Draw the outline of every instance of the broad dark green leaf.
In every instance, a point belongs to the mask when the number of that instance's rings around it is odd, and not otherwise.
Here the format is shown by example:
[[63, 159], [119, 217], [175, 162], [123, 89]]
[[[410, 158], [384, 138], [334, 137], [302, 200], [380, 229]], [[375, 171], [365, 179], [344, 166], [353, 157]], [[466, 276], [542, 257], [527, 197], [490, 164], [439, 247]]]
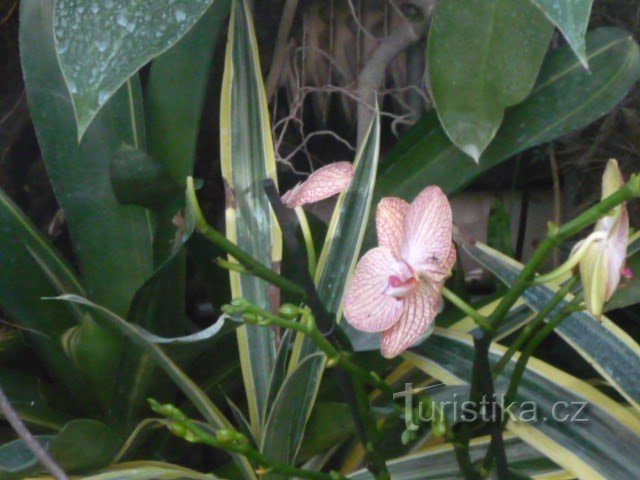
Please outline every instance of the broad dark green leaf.
[[355, 433], [355, 427], [349, 406], [343, 403], [323, 402], [318, 401], [311, 414], [300, 450], [299, 459], [304, 460], [308, 459], [314, 455], [321, 455], [339, 445], [348, 438]]
[[136, 2], [121, 0], [55, 0], [54, 28], [56, 40], [56, 53], [65, 76], [67, 88], [72, 97], [77, 124], [77, 137], [81, 138], [99, 111], [124, 83], [151, 59], [169, 48], [188, 32], [214, 0], [147, 0]]
[[[143, 208], [120, 205], [113, 194], [109, 177], [110, 160], [124, 142], [141, 149], [145, 142], [138, 79], [130, 79], [109, 102], [78, 145], [73, 108], [57, 58], [53, 30], [53, 3], [28, 0], [21, 4], [20, 42], [22, 63], [30, 109], [45, 164], [59, 203], [64, 210], [85, 287], [90, 297], [124, 316], [135, 292], [152, 272], [151, 222], [148, 213]], [[70, 352], [93, 385], [93, 389], [105, 405], [109, 404], [114, 390], [115, 377], [111, 374], [118, 364], [121, 341], [116, 337], [111, 338], [88, 323], [74, 332], [73, 341], [68, 343], [76, 352]]]
[[[71, 421], [56, 435], [37, 436], [37, 438], [61, 467], [67, 472], [71, 473], [88, 469], [98, 469], [108, 465], [120, 446], [122, 441], [110, 428], [99, 422], [92, 420], [81, 419]], [[4, 480], [25, 478], [25, 476], [41, 470], [41, 467], [31, 452], [27, 449], [20, 439], [0, 447], [0, 479]]]
[[533, 86], [550, 40], [553, 29], [551, 24], [540, 11], [528, 0], [457, 0], [439, 2], [431, 25], [427, 51], [428, 73], [433, 97], [440, 120], [445, 131], [454, 144], [477, 162], [501, 125], [505, 108], [518, 104], [528, 95]]
[[588, 62], [586, 57], [585, 44], [585, 36], [589, 21], [593, 0], [531, 0], [534, 4], [538, 6], [547, 17], [563, 34], [569, 44], [584, 66], [588, 69]]
[[4, 193], [0, 191], [0, 272], [0, 306], [8, 317], [22, 327], [32, 346], [43, 361], [50, 373], [68, 388], [73, 396], [83, 402], [89, 397], [78, 373], [62, 348], [61, 338], [68, 329], [76, 326], [80, 319], [68, 308], [42, 301], [42, 297], [71, 293], [83, 294], [84, 290], [70, 267], [55, 251], [44, 237], [22, 212]]
[[[323, 354], [317, 353], [305, 358], [287, 377], [283, 383], [275, 399], [267, 417], [261, 444], [261, 451], [267, 457], [281, 463], [290, 464], [294, 462], [302, 441], [305, 427], [315, 401], [319, 386], [319, 382], [310, 382], [309, 377], [314, 375], [316, 371], [322, 368], [325, 360]], [[288, 477], [280, 475], [268, 475], [269, 479], [284, 479]]]
[[[602, 28], [587, 33], [587, 55], [591, 72], [586, 72], [568, 46], [551, 53], [544, 63], [536, 85], [528, 98], [519, 105], [507, 110], [503, 124], [496, 137], [476, 166], [449, 141], [444, 131], [436, 125], [433, 118], [427, 118], [418, 123], [408, 135], [408, 143], [401, 142], [385, 159], [376, 184], [376, 199], [386, 196], [398, 196], [410, 200], [428, 184], [438, 184], [448, 193], [459, 190], [488, 170], [527, 148], [544, 143], [586, 126], [610, 110], [621, 101], [640, 76], [640, 55], [638, 46], [629, 33], [615, 28]], [[373, 232], [370, 232], [368, 244], [372, 244]]]
[[[638, 408], [640, 404], [640, 384], [637, 380], [637, 373], [640, 369], [640, 347], [629, 335], [608, 319], [604, 317], [599, 321], [585, 310], [572, 313], [554, 331], [573, 348], [623, 396]], [[478, 242], [473, 245], [467, 245], [463, 247], [474, 259], [491, 271], [509, 287], [514, 282], [522, 269], [521, 264]], [[550, 301], [558, 289], [545, 285], [533, 285], [524, 292], [523, 299], [533, 310], [538, 311]], [[560, 311], [573, 297], [569, 295], [566, 300], [560, 302], [555, 311]]]
[[5, 394], [23, 422], [29, 425], [50, 430], [60, 430], [70, 420], [69, 416], [56, 410], [50, 406], [55, 394], [50, 385], [46, 384], [43, 379], [15, 370], [1, 369], [0, 374], [0, 384]]
[[[249, 5], [246, 0], [234, 0], [229, 25], [221, 99], [220, 124], [221, 164], [226, 196], [226, 234], [229, 239], [268, 267], [278, 269], [282, 258], [282, 243], [281, 234], [263, 187], [263, 181], [268, 178], [277, 183], [275, 157], [268, 110], [260, 66], [259, 52]], [[259, 437], [260, 429], [265, 420], [261, 418], [268, 395], [269, 382], [276, 357], [275, 335], [274, 330], [254, 325], [245, 325], [238, 329], [238, 343], [251, 423], [255, 436]], [[230, 272], [232, 296], [244, 298], [270, 311], [278, 301], [276, 290], [265, 281], [253, 276]]]
[[[507, 428], [562, 467], [580, 478], [618, 480], [633, 478], [640, 452], [640, 420], [624, 406], [613, 401], [588, 384], [536, 359], [531, 357], [519, 387], [511, 413], [515, 414], [516, 420], [510, 422]], [[407, 354], [407, 359], [428, 374], [448, 385], [458, 385], [469, 383], [474, 353], [473, 342], [470, 336], [438, 329], [427, 341]], [[515, 365], [516, 355], [496, 380], [495, 385], [498, 401], [502, 399]], [[493, 345], [490, 352], [490, 363], [495, 363], [505, 353], [505, 348]]]
[[192, 174], [205, 93], [211, 70], [212, 58], [223, 23], [229, 12], [230, 0], [216, 0], [185, 36], [170, 49], [155, 59], [152, 63], [148, 83], [145, 90], [146, 121], [148, 129], [149, 152], [158, 162], [162, 163], [173, 180], [179, 185], [184, 186], [186, 177]]

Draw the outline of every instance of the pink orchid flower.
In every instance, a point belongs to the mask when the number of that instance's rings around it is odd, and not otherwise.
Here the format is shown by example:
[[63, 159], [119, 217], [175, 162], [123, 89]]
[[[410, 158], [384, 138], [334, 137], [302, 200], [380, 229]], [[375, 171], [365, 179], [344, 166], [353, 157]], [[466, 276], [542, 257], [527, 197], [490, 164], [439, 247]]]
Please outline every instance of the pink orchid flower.
[[355, 329], [367, 332], [381, 332], [381, 354], [388, 358], [395, 357], [409, 347], [426, 332], [440, 309], [442, 287], [456, 259], [456, 252], [452, 242], [452, 215], [449, 201], [441, 189], [433, 185], [424, 189], [410, 204], [399, 198], [383, 198], [378, 205], [376, 213], [376, 226], [379, 246], [367, 252], [359, 261], [344, 298], [344, 316]]
[[330, 164], [320, 168], [311, 174], [304, 182], [300, 183], [287, 192], [282, 197], [282, 202], [288, 207], [293, 208], [326, 199], [345, 190], [352, 180], [354, 173], [353, 167], [350, 162], [344, 161]]
[[[598, 318], [602, 315], [603, 306], [611, 297], [619, 285], [622, 276], [628, 276], [632, 273], [625, 268], [625, 263], [629, 233], [629, 219], [626, 204], [622, 203], [596, 223], [594, 230], [587, 238], [576, 244], [572, 252], [571, 257], [579, 258], [579, 268], [586, 305], [591, 314]], [[624, 185], [624, 181], [616, 160], [610, 159], [606, 167], [602, 181], [602, 198], [608, 197]]]

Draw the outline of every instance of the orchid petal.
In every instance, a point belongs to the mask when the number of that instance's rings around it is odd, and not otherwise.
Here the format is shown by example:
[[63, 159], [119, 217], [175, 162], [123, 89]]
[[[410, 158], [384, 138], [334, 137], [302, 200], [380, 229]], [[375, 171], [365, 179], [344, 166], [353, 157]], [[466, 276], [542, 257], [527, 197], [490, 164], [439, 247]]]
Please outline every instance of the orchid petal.
[[610, 159], [607, 164], [602, 179], [602, 199], [606, 198], [621, 188], [624, 184], [624, 179], [620, 170], [618, 163], [615, 159]]
[[622, 204], [620, 208], [619, 216], [612, 229], [606, 242], [606, 264], [608, 272], [606, 286], [605, 301], [609, 300], [618, 286], [621, 278], [622, 271], [624, 268], [628, 243], [629, 231], [629, 219], [626, 205]]
[[293, 208], [326, 199], [345, 190], [349, 185], [353, 177], [354, 172], [352, 163], [345, 161], [343, 162], [338, 162], [327, 165], [315, 171], [303, 182], [297, 185], [282, 196], [282, 202], [289, 207]]
[[606, 245], [605, 241], [600, 241], [590, 244], [580, 264], [580, 274], [586, 306], [590, 313], [597, 318], [601, 316], [606, 296], [606, 287], [608, 280], [608, 268], [606, 262]]
[[389, 248], [397, 257], [401, 257], [401, 252], [404, 241], [404, 221], [410, 206], [408, 202], [396, 197], [386, 197], [379, 202], [376, 212], [376, 227], [378, 242], [380, 246]]
[[390, 250], [384, 247], [377, 247], [366, 253], [357, 264], [355, 272], [344, 297], [344, 315], [348, 322], [356, 329], [367, 332], [380, 332], [393, 326], [399, 320], [404, 302], [384, 293], [388, 286], [389, 276], [395, 274], [394, 265], [398, 263]]
[[404, 223], [405, 243], [402, 256], [415, 270], [420, 271], [431, 266], [442, 266], [449, 260], [452, 237], [452, 216], [450, 204], [446, 196], [438, 186], [431, 186], [424, 189], [414, 200], [411, 204]]
[[428, 280], [434, 282], [439, 283], [443, 282], [451, 275], [451, 271], [456, 261], [457, 256], [455, 247], [452, 243], [449, 254], [445, 262], [441, 265], [426, 264], [420, 269], [419, 274]]
[[439, 288], [429, 283], [424, 282], [414, 293], [403, 300], [403, 308], [401, 317], [393, 327], [381, 333], [381, 352], [384, 357], [389, 358], [395, 357], [414, 344], [427, 330], [432, 323], [438, 311], [440, 304], [440, 297]]

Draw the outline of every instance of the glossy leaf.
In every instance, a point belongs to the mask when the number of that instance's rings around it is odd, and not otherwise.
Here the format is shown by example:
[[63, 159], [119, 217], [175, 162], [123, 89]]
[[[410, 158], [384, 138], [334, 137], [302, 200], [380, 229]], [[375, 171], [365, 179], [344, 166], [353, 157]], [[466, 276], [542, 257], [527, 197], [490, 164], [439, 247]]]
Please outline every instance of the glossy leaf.
[[192, 175], [201, 118], [207, 85], [210, 75], [213, 55], [222, 26], [229, 12], [230, 0], [216, 0], [202, 16], [188, 33], [170, 49], [156, 58], [151, 65], [148, 83], [145, 90], [146, 120], [148, 129], [149, 153], [159, 162], [164, 165], [168, 173], [177, 184], [183, 186], [187, 176]]
[[586, 57], [585, 35], [587, 30], [593, 0], [531, 0], [534, 4], [538, 6], [547, 17], [562, 33], [571, 47], [582, 63], [585, 68], [588, 68], [588, 61]]
[[[226, 183], [226, 233], [228, 238], [265, 265], [278, 269], [282, 256], [282, 245], [281, 234], [263, 187], [263, 181], [268, 178], [276, 181], [275, 156], [271, 133], [268, 111], [259, 60], [259, 54], [250, 11], [246, 0], [234, 0], [232, 8], [228, 37], [221, 101], [221, 158], [223, 179]], [[246, 325], [238, 329], [238, 342], [252, 428], [257, 438], [263, 420], [259, 417], [264, 408], [268, 394], [269, 381], [276, 357], [274, 330], [254, 325]], [[233, 298], [242, 297], [270, 311], [278, 293], [264, 281], [252, 276], [230, 271]]]
[[[116, 453], [121, 443], [121, 439], [107, 426], [99, 422], [92, 420], [81, 419], [71, 421], [56, 435], [37, 436], [37, 438], [59, 465], [67, 472], [75, 472], [88, 469], [100, 468], [106, 466]], [[38, 471], [41, 467], [31, 452], [26, 449], [21, 439], [0, 447], [0, 479], [20, 479], [33, 472]]]
[[129, 2], [125, 0], [101, 1], [55, 0], [54, 28], [56, 40], [56, 53], [65, 76], [67, 88], [72, 98], [77, 125], [77, 137], [81, 138], [99, 111], [123, 84], [151, 59], [174, 45], [196, 22], [214, 0], [147, 0], [140, 2]]
[[[314, 404], [320, 382], [310, 382], [308, 378], [323, 366], [325, 359], [323, 354], [318, 353], [305, 358], [287, 377], [283, 383], [274, 401], [265, 424], [261, 445], [261, 452], [272, 460], [287, 464], [293, 464], [300, 447], [306, 424]], [[275, 475], [268, 475], [270, 479], [283, 479], [288, 477]]]
[[[451, 444], [445, 444], [389, 461], [388, 465], [392, 478], [401, 478], [405, 480], [435, 480], [460, 478], [460, 470]], [[539, 452], [513, 435], [509, 435], [505, 440], [505, 447], [510, 470], [536, 478], [544, 475], [561, 473], [562, 471]], [[473, 462], [482, 460], [490, 443], [490, 437], [482, 437], [472, 440], [469, 453]], [[351, 480], [363, 480], [373, 478], [367, 470], [360, 470], [350, 475]]]
[[[48, 174], [59, 202], [64, 211], [87, 295], [124, 316], [136, 290], [152, 274], [151, 218], [143, 208], [119, 205], [112, 191], [109, 172], [111, 159], [123, 143], [142, 149], [144, 142], [144, 133], [139, 86], [136, 78], [129, 80], [108, 103], [78, 145], [73, 109], [58, 61], [52, 28], [53, 2], [28, 1], [22, 3], [20, 38], [22, 64], [31, 114]], [[73, 332], [72, 341], [67, 343], [73, 350], [71, 354], [92, 383], [92, 387], [105, 407], [110, 403], [114, 390], [115, 378], [113, 373], [119, 361], [121, 341], [94, 328], [92, 323], [86, 323]]]
[[[94, 313], [96, 321], [107, 330], [121, 334], [143, 351], [149, 354], [150, 359], [165, 372], [199, 412], [213, 428], [232, 428], [231, 424], [222, 413], [209, 399], [206, 395], [171, 359], [157, 344], [170, 343], [177, 339], [160, 339], [150, 334], [139, 327], [128, 322], [106, 308], [76, 295], [64, 295], [52, 300], [58, 300], [79, 305]], [[246, 478], [251, 479], [255, 478], [253, 470], [245, 458], [237, 455], [233, 457], [242, 470]], [[188, 337], [186, 341], [200, 340], [203, 333]], [[217, 326], [213, 325], [207, 334], [212, 332], [217, 333]], [[185, 341], [184, 337], [178, 341]]]
[[[640, 385], [637, 380], [636, 372], [640, 370], [640, 346], [622, 329], [605, 317], [599, 321], [586, 310], [572, 313], [554, 331], [574, 349], [623, 396], [638, 408], [640, 404]], [[508, 286], [512, 284], [523, 268], [521, 264], [479, 242], [463, 247], [472, 257], [492, 272]], [[524, 300], [533, 310], [538, 311], [549, 302], [559, 288], [547, 285], [533, 285], [527, 289], [523, 295]], [[563, 308], [574, 296], [568, 294], [565, 301], [560, 302], [557, 309]]]
[[[380, 171], [375, 194], [376, 199], [386, 196], [397, 196], [410, 200], [428, 184], [437, 184], [448, 193], [452, 193], [469, 184], [483, 173], [521, 151], [546, 142], [586, 126], [610, 110], [621, 101], [640, 76], [640, 55], [638, 46], [629, 33], [615, 28], [601, 28], [587, 33], [587, 56], [591, 72], [586, 72], [568, 46], [550, 54], [544, 63], [536, 85], [528, 98], [519, 105], [507, 110], [503, 124], [491, 145], [483, 155], [479, 164], [475, 165], [450, 142], [445, 133], [436, 123], [433, 117], [422, 120], [407, 134], [408, 142], [401, 141], [386, 157]], [[373, 244], [373, 230], [368, 236], [367, 246]]]
[[[636, 460], [640, 454], [640, 420], [624, 406], [615, 402], [588, 384], [535, 358], [531, 358], [519, 387], [512, 410], [516, 415], [523, 414], [517, 420], [509, 422], [507, 428], [559, 465], [580, 478], [615, 480], [633, 478]], [[426, 373], [448, 385], [459, 385], [469, 383], [474, 352], [473, 342], [470, 336], [449, 331], [437, 329], [435, 333], [422, 345], [407, 353], [405, 357]], [[509, 363], [495, 382], [497, 398], [501, 402], [517, 358], [517, 354]], [[507, 351], [504, 347], [493, 345], [490, 351], [490, 362], [494, 363]], [[566, 421], [564, 414], [571, 416], [581, 414], [585, 421]], [[563, 413], [556, 406], [561, 402], [568, 407]], [[531, 412], [534, 404], [536, 416], [522, 413], [527, 409]], [[578, 413], [580, 402], [587, 402], [585, 409]]]
[[541, 12], [528, 0], [457, 0], [439, 3], [431, 25], [427, 50], [428, 73], [433, 97], [440, 120], [445, 131], [454, 144], [477, 162], [495, 135], [502, 122], [505, 108], [518, 104], [528, 95], [534, 84], [552, 34], [552, 26]]
[[42, 297], [59, 295], [65, 293], [84, 294], [83, 288], [70, 266], [62, 259], [38, 230], [16, 205], [8, 198], [4, 192], [0, 191], [0, 287], [0, 306], [10, 320], [23, 327], [29, 341], [52, 375], [68, 388], [74, 397], [81, 401], [87, 400], [88, 395], [77, 370], [63, 350], [60, 339], [68, 329], [74, 327], [80, 319], [69, 308], [42, 301]]

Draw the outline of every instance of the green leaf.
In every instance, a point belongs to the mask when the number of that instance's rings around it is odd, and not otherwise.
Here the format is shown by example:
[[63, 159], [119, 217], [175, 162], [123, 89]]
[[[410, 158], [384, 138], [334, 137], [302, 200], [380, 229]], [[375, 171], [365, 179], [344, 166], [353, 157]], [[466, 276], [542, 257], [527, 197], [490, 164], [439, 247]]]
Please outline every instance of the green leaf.
[[[22, 64], [31, 114], [46, 167], [58, 200], [65, 213], [74, 249], [88, 296], [124, 316], [135, 292], [152, 273], [152, 235], [150, 217], [143, 208], [119, 205], [112, 191], [109, 172], [110, 161], [123, 143], [143, 149], [144, 133], [138, 79], [130, 79], [108, 103], [78, 145], [72, 105], [57, 58], [53, 30], [53, 3], [28, 0], [21, 5], [20, 41]], [[87, 323], [73, 333], [73, 341], [68, 344], [76, 351], [70, 353], [92, 383], [92, 388], [106, 408], [114, 395], [115, 377], [112, 373], [119, 362], [122, 340], [104, 334]]]
[[55, 399], [55, 394], [49, 385], [40, 378], [18, 371], [3, 369], [0, 372], [0, 383], [5, 394], [23, 422], [29, 425], [52, 430], [61, 430], [66, 422], [70, 420], [69, 416], [50, 407], [50, 403]]
[[57, 197], [65, 213], [85, 285], [91, 297], [122, 314], [126, 312], [133, 294], [152, 273], [150, 220], [147, 213], [141, 208], [121, 206], [112, 193], [109, 175], [110, 161], [123, 143], [143, 148], [144, 133], [141, 115], [139, 90], [135, 79], [125, 85], [107, 106], [79, 145], [76, 138], [72, 107], [57, 60], [52, 29], [46, 27], [52, 24], [52, 3], [27, 0], [21, 10], [21, 56], [31, 113], [46, 166]]
[[0, 283], [0, 306], [7, 316], [22, 328], [30, 343], [44, 363], [51, 375], [65, 385], [76, 400], [85, 401], [90, 398], [75, 367], [65, 353], [60, 341], [65, 332], [76, 325], [79, 319], [70, 308], [41, 301], [42, 297], [70, 293], [83, 294], [84, 290], [72, 270], [19, 208], [0, 189]]
[[[618, 404], [588, 384], [535, 358], [531, 358], [519, 387], [512, 410], [518, 420], [508, 422], [507, 428], [557, 464], [580, 478], [618, 480], [633, 478], [637, 459], [640, 454], [640, 420], [623, 405]], [[435, 333], [422, 345], [407, 353], [405, 357], [424, 372], [448, 385], [460, 385], [469, 383], [474, 353], [473, 342], [471, 336], [437, 328]], [[502, 401], [518, 355], [509, 362], [495, 383], [498, 402]], [[490, 351], [490, 361], [493, 365], [504, 355], [506, 348], [494, 344]], [[562, 419], [566, 413], [570, 419]], [[584, 409], [577, 411], [584, 404]]]
[[[216, 428], [232, 428], [231, 424], [222, 413], [209, 399], [206, 395], [171, 359], [157, 344], [169, 343], [177, 341], [186, 342], [197, 340], [201, 340], [202, 333], [182, 339], [164, 339], [153, 335], [141, 328], [126, 321], [113, 312], [103, 307], [77, 295], [64, 295], [55, 299], [80, 305], [95, 313], [95, 319], [103, 327], [112, 332], [120, 334], [148, 354], [151, 360], [166, 373], [212, 427]], [[234, 458], [248, 479], [255, 479], [253, 470], [245, 458], [237, 455]], [[213, 325], [204, 336], [217, 333], [217, 325]]]
[[123, 84], [151, 59], [168, 49], [187, 33], [214, 0], [147, 0], [140, 2], [129, 2], [125, 0], [94, 1], [88, 2], [73, 0], [56, 0], [53, 22], [56, 40], [56, 52], [66, 80], [66, 85], [72, 98], [77, 126], [77, 138], [82, 138], [99, 111]]
[[[640, 76], [640, 55], [638, 46], [629, 33], [615, 28], [600, 28], [587, 34], [587, 56], [591, 69], [587, 73], [567, 46], [549, 55], [543, 66], [537, 83], [530, 95], [523, 103], [507, 111], [502, 126], [488, 150], [483, 154], [479, 165], [475, 165], [450, 142], [442, 129], [435, 125], [434, 119], [428, 117], [417, 124], [407, 136], [408, 143], [401, 142], [385, 159], [376, 186], [376, 199], [386, 196], [397, 196], [410, 200], [428, 184], [436, 184], [450, 194], [466, 186], [483, 173], [521, 151], [546, 142], [586, 126], [610, 110], [621, 101]], [[373, 231], [370, 231], [367, 244], [373, 244]]]
[[[120, 438], [107, 426], [97, 421], [84, 419], [70, 421], [57, 435], [37, 436], [37, 439], [60, 466], [67, 472], [75, 472], [88, 469], [96, 469], [106, 466], [115, 455], [122, 442]], [[22, 440], [16, 440], [0, 447], [0, 480], [19, 479], [42, 469], [31, 452], [27, 449]]]
[[[282, 243], [280, 231], [263, 188], [263, 181], [268, 178], [276, 181], [275, 157], [267, 106], [259, 60], [259, 54], [250, 9], [245, 0], [234, 0], [230, 20], [221, 99], [221, 123], [220, 130], [222, 175], [226, 185], [226, 233], [228, 238], [265, 265], [278, 269], [282, 256]], [[259, 438], [260, 426], [263, 422], [260, 416], [264, 409], [268, 395], [269, 382], [276, 356], [274, 330], [253, 325], [246, 325], [238, 329], [238, 342], [244, 382], [246, 388], [250, 419], [254, 435]], [[232, 294], [234, 298], [242, 297], [270, 311], [275, 290], [264, 281], [253, 276], [230, 272]]]
[[[574, 349], [623, 396], [637, 408], [640, 408], [640, 384], [637, 380], [637, 373], [640, 369], [640, 346], [624, 331], [604, 316], [598, 320], [585, 310], [571, 313], [554, 331]], [[474, 259], [491, 271], [508, 286], [512, 285], [524, 266], [477, 241], [474, 245], [467, 245], [463, 247]], [[533, 285], [527, 289], [523, 295], [524, 300], [533, 310], [538, 311], [548, 303], [559, 288], [546, 285]], [[555, 312], [563, 308], [574, 296], [570, 295], [557, 306]]]
[[192, 175], [197, 143], [197, 139], [208, 80], [210, 75], [213, 55], [223, 23], [229, 12], [230, 0], [216, 0], [202, 16], [188, 33], [170, 49], [155, 59], [152, 63], [145, 92], [146, 117], [148, 130], [149, 152], [158, 162], [162, 163], [173, 180], [179, 185], [184, 186], [186, 177]]
[[588, 68], [588, 61], [586, 56], [585, 37], [589, 21], [593, 0], [531, 0], [562, 33], [573, 50], [585, 68]]
[[100, 473], [82, 477], [83, 480], [190, 480], [215, 480], [219, 478], [212, 474], [207, 474], [188, 469], [181, 466], [162, 462], [146, 461], [137, 461], [135, 462], [128, 462], [112, 466]]
[[[294, 464], [302, 439], [306, 425], [313, 407], [319, 386], [319, 382], [310, 382], [309, 378], [323, 366], [325, 359], [323, 354], [317, 353], [305, 358], [287, 377], [283, 383], [274, 401], [265, 424], [261, 445], [261, 452], [267, 457], [277, 462], [288, 464]], [[288, 477], [280, 475], [269, 475], [268, 479], [283, 479]]]
[[428, 71], [432, 94], [441, 123], [449, 138], [463, 151], [477, 162], [484, 151], [496, 134], [502, 122], [505, 108], [518, 104], [527, 97], [533, 86], [552, 35], [552, 26], [541, 12], [527, 0], [458, 0], [439, 3], [431, 25], [427, 51]]
[[335, 447], [339, 445], [355, 433], [355, 427], [349, 406], [343, 403], [323, 402], [318, 401], [314, 407], [308, 422], [303, 441], [300, 450], [299, 456], [301, 460], [308, 459], [314, 455], [323, 454]]
[[[440, 446], [432, 447], [426, 450], [388, 461], [389, 470], [393, 478], [401, 478], [405, 480], [430, 480], [455, 479], [460, 478], [460, 471], [451, 443]], [[562, 471], [539, 452], [515, 436], [508, 434], [505, 440], [505, 447], [510, 469], [537, 478], [542, 475], [562, 473]], [[483, 459], [490, 443], [490, 437], [481, 437], [471, 441], [470, 451], [471, 459], [475, 462]], [[372, 478], [370, 473], [364, 469], [353, 473], [349, 477], [353, 480], [363, 480]]]

